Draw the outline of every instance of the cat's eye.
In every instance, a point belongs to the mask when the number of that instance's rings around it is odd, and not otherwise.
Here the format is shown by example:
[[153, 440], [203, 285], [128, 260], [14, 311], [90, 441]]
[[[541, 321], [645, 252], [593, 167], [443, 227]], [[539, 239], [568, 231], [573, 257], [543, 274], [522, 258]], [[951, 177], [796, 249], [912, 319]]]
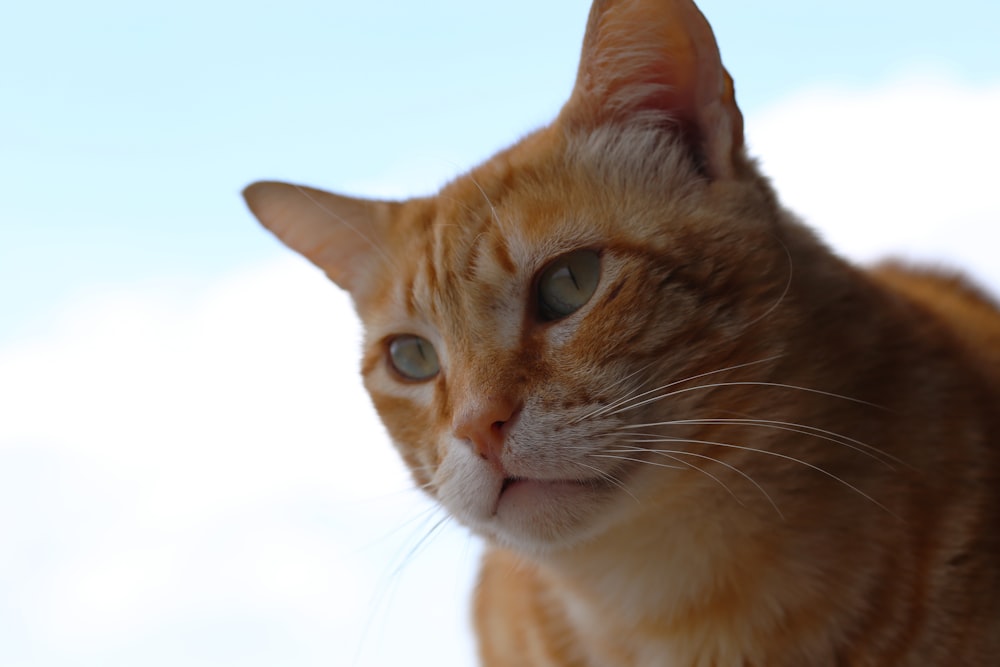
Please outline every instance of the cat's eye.
[[539, 318], [550, 322], [565, 317], [582, 307], [595, 292], [600, 275], [600, 258], [597, 252], [587, 249], [582, 249], [564, 255], [551, 262], [540, 274], [537, 283], [537, 301]]
[[438, 358], [434, 347], [424, 338], [414, 335], [399, 335], [391, 340], [388, 347], [390, 361], [393, 367], [400, 375], [409, 380], [418, 381], [424, 381], [435, 377], [440, 369]]

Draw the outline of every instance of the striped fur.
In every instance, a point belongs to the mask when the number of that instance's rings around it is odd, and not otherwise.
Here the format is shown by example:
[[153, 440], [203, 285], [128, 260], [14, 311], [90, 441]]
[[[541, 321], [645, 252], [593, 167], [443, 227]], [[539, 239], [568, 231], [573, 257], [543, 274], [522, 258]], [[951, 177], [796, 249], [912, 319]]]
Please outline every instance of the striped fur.
[[[245, 194], [260, 221], [350, 292], [366, 328], [362, 372], [372, 399], [417, 483], [489, 544], [474, 605], [482, 662], [489, 667], [992, 665], [1000, 659], [1000, 313], [994, 301], [961, 278], [895, 263], [864, 271], [839, 259], [779, 205], [770, 187], [743, 152], [742, 119], [708, 25], [688, 0], [597, 0], [591, 12], [576, 89], [558, 119], [446, 186], [436, 196], [402, 202], [364, 201], [282, 183], [255, 183]], [[539, 275], [552, 260], [583, 247], [601, 255], [597, 289], [577, 311], [551, 322], [539, 315]], [[401, 334], [420, 336], [435, 348], [441, 371], [421, 382], [393, 369], [389, 345]]]

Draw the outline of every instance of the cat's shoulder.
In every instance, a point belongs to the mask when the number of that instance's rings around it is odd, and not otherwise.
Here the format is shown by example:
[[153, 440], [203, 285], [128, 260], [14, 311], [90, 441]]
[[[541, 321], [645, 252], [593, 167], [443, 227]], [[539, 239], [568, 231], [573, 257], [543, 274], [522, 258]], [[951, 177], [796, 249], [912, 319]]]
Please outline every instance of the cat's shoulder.
[[920, 308], [932, 314], [954, 331], [980, 356], [992, 362], [1000, 374], [1000, 304], [966, 275], [960, 272], [940, 267], [919, 265], [890, 259], [871, 267], [868, 273], [876, 282], [914, 303]]

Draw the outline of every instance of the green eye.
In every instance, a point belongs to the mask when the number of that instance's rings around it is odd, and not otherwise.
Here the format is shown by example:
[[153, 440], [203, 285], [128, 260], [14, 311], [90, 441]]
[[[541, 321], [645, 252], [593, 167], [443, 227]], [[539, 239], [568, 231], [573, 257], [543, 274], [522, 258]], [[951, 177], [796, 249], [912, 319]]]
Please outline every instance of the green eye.
[[592, 250], [577, 250], [555, 259], [540, 274], [537, 285], [537, 292], [539, 315], [543, 320], [551, 321], [559, 319], [573, 313], [587, 302], [596, 289], [600, 275], [600, 259], [598, 253]]
[[427, 380], [435, 376], [440, 370], [438, 358], [432, 345], [425, 339], [418, 336], [406, 334], [393, 338], [389, 344], [389, 354], [391, 363], [395, 370], [406, 379], [417, 381]]

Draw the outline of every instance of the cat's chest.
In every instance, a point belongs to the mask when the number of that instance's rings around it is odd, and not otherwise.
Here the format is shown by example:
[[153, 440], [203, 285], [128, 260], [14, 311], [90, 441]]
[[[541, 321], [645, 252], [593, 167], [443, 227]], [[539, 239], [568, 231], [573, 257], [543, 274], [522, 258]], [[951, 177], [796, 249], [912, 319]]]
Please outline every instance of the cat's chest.
[[616, 623], [605, 614], [597, 613], [577, 600], [568, 602], [566, 610], [587, 660], [587, 667], [685, 667], [696, 664], [692, 659], [691, 642], [660, 636], [656, 628], [643, 628]]
[[[684, 642], [665, 635], [663, 627], [656, 623], [629, 618], [628, 614], [614, 612], [603, 605], [594, 605], [593, 601], [570, 588], [556, 587], [553, 593], [575, 637], [574, 641], [582, 648], [581, 653], [586, 656], [587, 667], [681, 667], [691, 663], [685, 662], [685, 654], [690, 655], [690, 651], [685, 649]], [[630, 604], [627, 600], [619, 600], [620, 609], [637, 609], [651, 606], [643, 596], [634, 592], [623, 595], [634, 598]]]

